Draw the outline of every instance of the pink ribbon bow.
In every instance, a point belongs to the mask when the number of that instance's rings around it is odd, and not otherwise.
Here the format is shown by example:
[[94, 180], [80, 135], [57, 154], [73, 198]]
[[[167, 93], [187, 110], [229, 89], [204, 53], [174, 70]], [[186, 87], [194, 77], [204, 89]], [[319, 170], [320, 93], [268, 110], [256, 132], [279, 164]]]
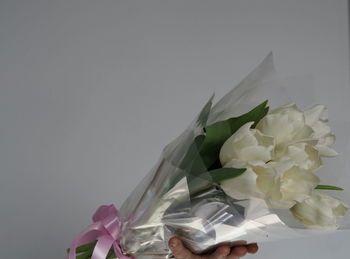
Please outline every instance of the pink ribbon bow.
[[76, 248], [79, 246], [90, 243], [97, 240], [91, 259], [104, 259], [106, 258], [111, 247], [113, 247], [114, 251], [116, 255], [119, 259], [133, 259], [125, 255], [124, 255], [120, 247], [119, 242], [119, 237], [121, 225], [118, 215], [118, 210], [112, 205], [104, 205], [99, 207], [95, 213], [92, 218], [94, 223], [89, 226], [83, 231], [78, 234], [73, 241], [70, 250], [68, 258], [71, 259], [76, 259]]

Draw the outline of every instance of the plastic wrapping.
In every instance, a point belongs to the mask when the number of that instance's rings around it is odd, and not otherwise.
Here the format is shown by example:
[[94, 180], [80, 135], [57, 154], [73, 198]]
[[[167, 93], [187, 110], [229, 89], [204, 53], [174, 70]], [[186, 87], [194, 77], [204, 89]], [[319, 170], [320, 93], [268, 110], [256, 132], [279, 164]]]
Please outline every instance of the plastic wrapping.
[[[122, 223], [122, 231], [120, 237], [120, 245], [124, 253], [139, 258], [172, 258], [171, 252], [168, 248], [168, 241], [170, 237], [177, 236], [181, 238], [189, 249], [196, 253], [209, 252], [222, 243], [237, 244], [243, 240], [250, 242], [260, 242], [278, 240], [284, 238], [294, 238], [314, 234], [327, 233], [327, 231], [307, 229], [295, 219], [288, 210], [271, 209], [263, 199], [254, 198], [250, 199], [235, 199], [227, 195], [208, 171], [203, 161], [197, 158], [200, 151], [195, 144], [198, 136], [205, 135], [204, 128], [217, 122], [246, 113], [265, 100], [269, 100], [269, 107], [274, 108], [293, 102], [303, 107], [315, 104], [314, 95], [311, 87], [305, 87], [309, 78], [280, 79], [275, 73], [272, 54], [269, 54], [257, 68], [252, 72], [237, 86], [214, 105], [212, 105], [213, 97], [207, 103], [189, 127], [177, 138], [165, 147], [159, 161], [135, 189], [124, 203], [120, 210], [120, 216]], [[341, 221], [340, 229], [350, 228], [348, 213]], [[348, 177], [343, 169], [337, 173], [337, 179]], [[296, 94], [301, 88], [304, 93], [296, 99]], [[349, 202], [346, 198], [343, 193], [343, 202]], [[193, 172], [194, 164], [197, 169]], [[341, 164], [336, 168], [341, 168]]]

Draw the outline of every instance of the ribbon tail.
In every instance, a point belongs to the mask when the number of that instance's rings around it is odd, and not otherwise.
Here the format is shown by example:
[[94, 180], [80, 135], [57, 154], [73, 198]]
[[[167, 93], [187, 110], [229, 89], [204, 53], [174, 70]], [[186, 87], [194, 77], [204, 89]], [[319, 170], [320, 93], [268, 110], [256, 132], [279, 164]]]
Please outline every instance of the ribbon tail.
[[91, 259], [99, 259], [106, 258], [112, 245], [115, 241], [112, 237], [107, 235], [104, 235], [99, 237], [93, 252]]

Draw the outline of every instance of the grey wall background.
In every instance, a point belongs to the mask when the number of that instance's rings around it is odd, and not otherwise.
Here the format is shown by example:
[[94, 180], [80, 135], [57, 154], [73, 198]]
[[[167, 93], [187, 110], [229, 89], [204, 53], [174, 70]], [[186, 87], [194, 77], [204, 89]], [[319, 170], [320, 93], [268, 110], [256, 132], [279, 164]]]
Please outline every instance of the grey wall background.
[[[38, 0], [1, 0], [0, 5], [0, 228], [0, 258], [63, 258], [65, 249], [75, 234], [90, 223], [90, 217], [99, 204], [115, 203], [118, 207], [157, 160], [164, 145], [179, 134], [189, 123], [214, 90], [220, 97], [242, 78], [270, 51], [274, 51], [277, 69], [283, 75], [312, 74], [318, 90], [316, 98], [336, 109], [341, 108], [349, 97], [348, 28], [348, 9], [346, 0], [314, 0], [292, 1], [270, 0], [200, 1], [138, 0], [119, 1], [65, 0], [58, 1]], [[307, 258], [348, 258], [349, 232], [328, 236], [260, 245], [260, 254], [246, 258], [292, 259]]]

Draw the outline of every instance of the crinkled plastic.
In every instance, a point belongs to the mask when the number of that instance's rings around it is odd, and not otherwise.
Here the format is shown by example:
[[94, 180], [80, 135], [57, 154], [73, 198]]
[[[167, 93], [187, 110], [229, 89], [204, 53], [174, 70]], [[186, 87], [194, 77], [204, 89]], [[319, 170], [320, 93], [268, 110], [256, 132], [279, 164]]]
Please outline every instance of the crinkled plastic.
[[[137, 258], [172, 258], [171, 252], [168, 248], [168, 239], [175, 235], [181, 238], [190, 249], [196, 253], [209, 252], [222, 243], [237, 244], [241, 241], [256, 242], [272, 241], [287, 238], [295, 238], [328, 232], [307, 229], [293, 218], [288, 210], [271, 210], [262, 199], [235, 200], [226, 195], [217, 183], [213, 181], [209, 173], [204, 171], [195, 176], [189, 175], [188, 170], [199, 151], [193, 144], [196, 137], [204, 133], [202, 128], [213, 123], [244, 114], [265, 100], [269, 100], [270, 107], [274, 108], [294, 101], [302, 106], [310, 106], [315, 104], [313, 88], [307, 87], [309, 82], [308, 78], [295, 78], [283, 79], [279, 78], [274, 69], [272, 54], [269, 54], [257, 68], [252, 72], [238, 85], [213, 106], [211, 98], [189, 127], [177, 138], [165, 147], [159, 161], [135, 189], [124, 203], [120, 210], [120, 215], [122, 222], [122, 230], [120, 244], [124, 252]], [[349, 177], [340, 160], [337, 171], [337, 178], [345, 178]], [[340, 229], [349, 229], [350, 222], [349, 213], [342, 220]], [[349, 202], [347, 198], [348, 191], [344, 185], [346, 190], [340, 195], [345, 202]], [[342, 143], [345, 151], [349, 148], [348, 139], [344, 139]], [[303, 94], [297, 94], [302, 88]], [[344, 123], [350, 124], [348, 118]]]

